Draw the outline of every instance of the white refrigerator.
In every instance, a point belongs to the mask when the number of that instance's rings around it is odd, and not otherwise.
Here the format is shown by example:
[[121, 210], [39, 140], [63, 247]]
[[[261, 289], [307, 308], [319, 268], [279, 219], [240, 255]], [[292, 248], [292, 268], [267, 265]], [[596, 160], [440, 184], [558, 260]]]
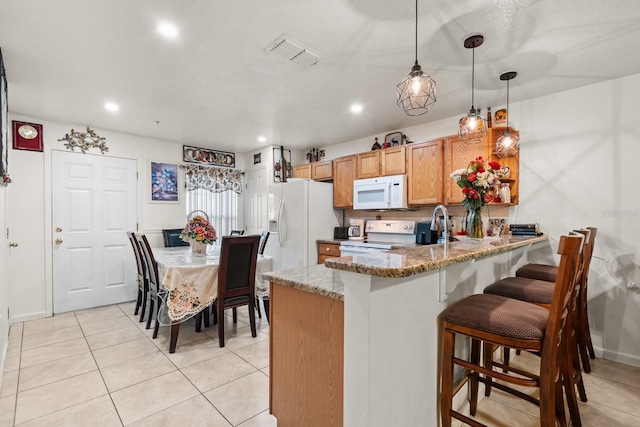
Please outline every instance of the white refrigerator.
[[267, 205], [268, 227], [271, 234], [267, 242], [265, 253], [273, 257], [274, 263], [273, 270], [283, 270], [309, 266], [317, 263], [317, 251], [316, 240], [332, 240], [334, 227], [339, 226], [342, 212], [333, 209], [333, 184], [302, 179], [291, 179], [285, 183], [273, 184], [268, 186], [268, 201]]

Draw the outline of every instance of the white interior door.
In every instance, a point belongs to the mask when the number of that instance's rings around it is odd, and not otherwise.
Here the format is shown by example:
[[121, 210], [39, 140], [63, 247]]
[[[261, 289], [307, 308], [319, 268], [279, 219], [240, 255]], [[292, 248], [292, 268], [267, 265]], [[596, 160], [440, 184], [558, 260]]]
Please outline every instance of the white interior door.
[[133, 257], [126, 231], [136, 230], [136, 160], [58, 151], [53, 151], [52, 156], [52, 220], [53, 260], [53, 312], [57, 313], [133, 300], [138, 290], [132, 272]]
[[251, 171], [246, 174], [245, 209], [246, 214], [245, 221], [245, 225], [246, 229], [245, 234], [259, 234], [267, 229], [267, 218], [266, 214], [267, 200], [267, 189], [265, 183], [265, 168], [259, 170]]

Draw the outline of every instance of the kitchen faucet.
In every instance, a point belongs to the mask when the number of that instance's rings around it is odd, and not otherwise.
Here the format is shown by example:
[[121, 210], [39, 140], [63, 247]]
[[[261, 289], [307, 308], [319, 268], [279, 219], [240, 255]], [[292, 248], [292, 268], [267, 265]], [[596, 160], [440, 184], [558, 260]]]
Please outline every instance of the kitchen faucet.
[[447, 247], [447, 243], [449, 239], [448, 236], [448, 217], [449, 217], [447, 209], [444, 205], [441, 204], [436, 206], [433, 212], [433, 216], [431, 224], [430, 230], [434, 231], [438, 231], [437, 222], [437, 218], [438, 218], [436, 214], [438, 210], [441, 210], [444, 217], [444, 231], [443, 229], [444, 236], [443, 241], [444, 239], [444, 254], [446, 257]]

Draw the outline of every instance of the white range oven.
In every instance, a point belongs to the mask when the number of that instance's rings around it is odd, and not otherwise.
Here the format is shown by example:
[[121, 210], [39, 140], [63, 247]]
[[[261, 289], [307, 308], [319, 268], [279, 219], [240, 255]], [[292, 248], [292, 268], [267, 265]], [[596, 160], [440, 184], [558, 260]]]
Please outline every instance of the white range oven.
[[416, 238], [415, 233], [416, 225], [415, 221], [395, 220], [371, 220], [366, 222], [365, 230], [367, 234], [366, 238], [362, 241], [358, 241], [350, 240], [341, 242], [340, 247], [341, 256], [349, 256], [367, 254], [379, 252], [386, 252], [394, 248], [415, 245]]

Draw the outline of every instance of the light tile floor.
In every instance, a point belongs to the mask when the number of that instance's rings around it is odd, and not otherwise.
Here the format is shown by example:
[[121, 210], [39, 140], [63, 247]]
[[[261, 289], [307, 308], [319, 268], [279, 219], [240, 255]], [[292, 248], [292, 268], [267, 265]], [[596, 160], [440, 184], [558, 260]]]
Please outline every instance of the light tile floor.
[[176, 353], [169, 355], [169, 328], [163, 326], [157, 339], [151, 339], [152, 330], [147, 330], [134, 313], [134, 302], [56, 315], [50, 318], [15, 324], [11, 326], [7, 361], [0, 391], [0, 426], [169, 426], [240, 426], [244, 427], [275, 426], [277, 421], [268, 413], [269, 397], [269, 328], [265, 318], [257, 319], [258, 337], [251, 337], [247, 309], [238, 308], [238, 323], [234, 325], [229, 315], [225, 320], [225, 348], [218, 347], [217, 327], [204, 328], [202, 333], [196, 333], [193, 320], [181, 325]]
[[[215, 326], [196, 334], [192, 321], [181, 326], [176, 354], [168, 354], [169, 329], [164, 327], [156, 340], [133, 313], [134, 303], [127, 303], [57, 315], [49, 318], [11, 325], [9, 351], [0, 393], [0, 426], [153, 426], [215, 426], [267, 427], [276, 425], [276, 421], [268, 412], [269, 395], [268, 376], [269, 357], [268, 322], [257, 318], [258, 338], [251, 338], [246, 309], [239, 309], [237, 325], [233, 324], [229, 316], [225, 319], [226, 347], [219, 348]], [[580, 405], [583, 427], [601, 427], [640, 426], [640, 369], [601, 359], [592, 362], [593, 373], [584, 375], [589, 401]], [[526, 427], [539, 425], [536, 406], [495, 389], [491, 395], [480, 402], [475, 418], [491, 427]], [[513, 361], [514, 365], [534, 371], [538, 362], [535, 356], [524, 354]], [[463, 425], [455, 420], [454, 427]]]

